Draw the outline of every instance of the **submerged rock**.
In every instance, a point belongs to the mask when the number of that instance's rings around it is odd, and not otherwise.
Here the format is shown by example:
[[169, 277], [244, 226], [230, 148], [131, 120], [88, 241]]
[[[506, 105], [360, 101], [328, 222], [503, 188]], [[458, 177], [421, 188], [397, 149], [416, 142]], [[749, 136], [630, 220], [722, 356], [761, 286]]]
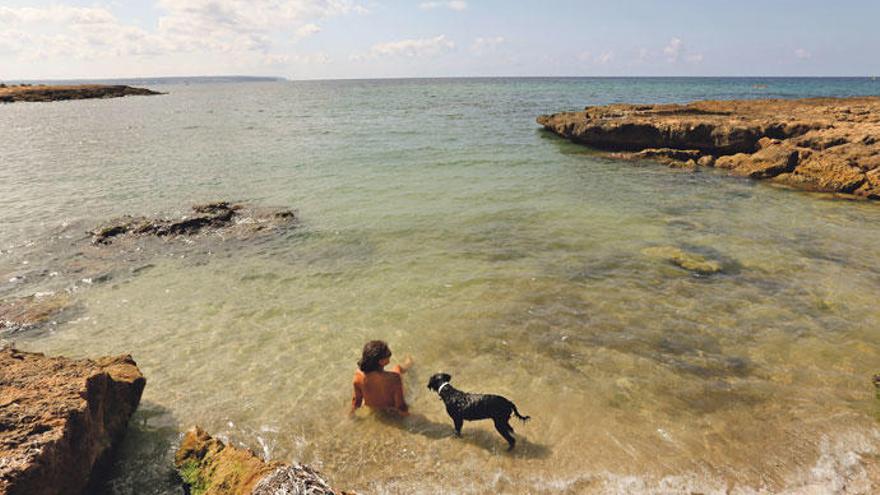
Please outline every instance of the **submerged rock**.
[[6, 348], [0, 351], [0, 493], [11, 495], [30, 495], [79, 494], [100, 478], [110, 452], [124, 434], [130, 417], [138, 405], [146, 381], [130, 356], [75, 360], [62, 357], [53, 357]]
[[0, 301], [0, 333], [11, 333], [34, 328], [49, 322], [72, 304], [71, 297], [67, 293], [40, 294]]
[[857, 97], [853, 98], [817, 98], [794, 100], [761, 100], [701, 101], [688, 104], [633, 105], [619, 104], [587, 108], [583, 111], [541, 115], [537, 120], [545, 129], [576, 142], [607, 151], [626, 152], [617, 156], [655, 159], [678, 166], [685, 164], [727, 169], [731, 174], [760, 179], [769, 179], [807, 189], [848, 194], [870, 199], [880, 199], [880, 97]]
[[122, 237], [131, 237], [154, 236], [160, 237], [183, 236], [192, 236], [205, 232], [227, 233], [240, 236], [249, 236], [267, 228], [278, 227], [295, 223], [297, 215], [290, 209], [256, 208], [224, 201], [192, 206], [192, 214], [176, 220], [162, 219], [153, 219], [141, 216], [126, 216], [115, 219], [90, 232], [93, 244], [109, 244]]
[[287, 464], [275, 461], [263, 461], [252, 451], [227, 445], [196, 426], [186, 433], [175, 456], [175, 463], [181, 477], [186, 484], [191, 495], [342, 495], [346, 493], [333, 490], [317, 471], [300, 464]]
[[109, 85], [87, 84], [85, 85], [19, 85], [0, 87], [0, 103], [23, 102], [43, 102], [65, 100], [121, 97], [132, 95], [156, 95], [163, 94], [149, 89], [132, 87], [124, 85]]
[[722, 271], [722, 267], [720, 263], [713, 260], [709, 260], [698, 254], [685, 251], [677, 247], [671, 246], [657, 246], [643, 249], [642, 253], [649, 257], [661, 259], [689, 271], [705, 275], [714, 274]]

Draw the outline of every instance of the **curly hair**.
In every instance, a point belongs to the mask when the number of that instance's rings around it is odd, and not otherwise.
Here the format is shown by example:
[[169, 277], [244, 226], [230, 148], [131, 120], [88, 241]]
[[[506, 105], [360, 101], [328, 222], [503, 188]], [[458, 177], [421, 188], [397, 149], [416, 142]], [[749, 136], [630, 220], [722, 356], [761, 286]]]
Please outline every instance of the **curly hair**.
[[364, 346], [361, 359], [357, 362], [361, 371], [365, 373], [382, 370], [379, 360], [391, 357], [391, 351], [386, 342], [379, 340], [374, 340], [366, 343]]

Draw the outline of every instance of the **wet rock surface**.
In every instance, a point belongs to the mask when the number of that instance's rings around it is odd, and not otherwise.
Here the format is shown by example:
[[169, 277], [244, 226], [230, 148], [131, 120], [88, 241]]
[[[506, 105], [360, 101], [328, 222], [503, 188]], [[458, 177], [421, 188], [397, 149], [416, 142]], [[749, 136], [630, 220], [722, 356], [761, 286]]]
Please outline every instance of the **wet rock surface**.
[[673, 246], [657, 246], [644, 249], [642, 253], [649, 257], [665, 261], [679, 267], [694, 273], [702, 275], [711, 275], [722, 271], [722, 266], [720, 262], [708, 259], [699, 254], [686, 251], [680, 248]]
[[105, 357], [94, 360], [53, 357], [6, 348], [0, 351], [0, 494], [19, 495], [79, 494], [100, 479], [109, 454], [127, 429], [128, 421], [138, 404], [146, 382], [131, 356]]
[[296, 213], [288, 208], [254, 206], [249, 204], [222, 201], [193, 206], [188, 214], [169, 217], [124, 216], [105, 223], [86, 232], [89, 227], [81, 224], [67, 225], [43, 239], [30, 240], [23, 246], [2, 252], [4, 263], [0, 264], [0, 337], [18, 332], [36, 330], [56, 322], [65, 321], [78, 312], [70, 309], [82, 307], [77, 304], [79, 294], [96, 284], [109, 283], [123, 283], [147, 272], [163, 259], [185, 260], [189, 263], [204, 264], [217, 255], [237, 256], [250, 245], [258, 249], [262, 241], [295, 228], [298, 224]]
[[591, 107], [579, 112], [567, 112], [540, 116], [537, 120], [544, 128], [574, 142], [615, 153], [617, 157], [654, 159], [676, 166], [700, 166], [724, 169], [735, 175], [759, 179], [768, 179], [805, 189], [844, 194], [876, 200], [880, 198], [880, 97], [856, 97], [852, 98], [816, 98], [792, 100], [757, 100], [701, 101], [683, 105], [674, 104], [642, 105], [619, 104]]
[[0, 334], [26, 330], [40, 326], [50, 322], [59, 315], [72, 304], [71, 296], [66, 293], [57, 294], [53, 293], [39, 293], [34, 295], [6, 300], [0, 300]]
[[89, 84], [87, 85], [20, 85], [4, 87], [0, 87], [0, 103], [25, 102], [43, 102], [81, 99], [110, 98], [134, 95], [156, 95], [163, 94], [152, 90], [121, 85], [107, 85]]
[[213, 438], [202, 429], [196, 426], [186, 433], [175, 456], [175, 463], [190, 495], [341, 495], [348, 493], [334, 490], [321, 476], [318, 472], [305, 465], [280, 463], [276, 461], [263, 461], [253, 451], [224, 444], [221, 440]]
[[152, 236], [169, 238], [183, 236], [193, 236], [205, 233], [226, 234], [238, 237], [247, 237], [269, 229], [290, 225], [296, 222], [296, 215], [292, 210], [273, 208], [256, 208], [228, 202], [215, 202], [193, 206], [191, 214], [178, 219], [169, 219], [126, 216], [115, 219], [90, 232], [93, 244], [110, 244], [119, 239], [127, 237]]

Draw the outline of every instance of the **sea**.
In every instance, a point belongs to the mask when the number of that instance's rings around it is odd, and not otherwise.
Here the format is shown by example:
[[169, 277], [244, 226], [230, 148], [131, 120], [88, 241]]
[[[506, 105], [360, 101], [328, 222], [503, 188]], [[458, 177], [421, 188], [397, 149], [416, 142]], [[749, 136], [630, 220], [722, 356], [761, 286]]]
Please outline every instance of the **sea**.
[[[880, 403], [870, 379], [880, 368], [880, 206], [731, 177], [710, 169], [686, 171], [642, 161], [620, 161], [551, 135], [534, 122], [537, 115], [618, 102], [659, 103], [714, 99], [880, 95], [880, 81], [869, 78], [488, 78], [312, 81], [148, 81], [160, 96], [0, 105], [0, 299], [62, 291], [75, 305], [43, 328], [0, 335], [23, 350], [77, 357], [132, 354], [148, 382], [102, 492], [114, 495], [184, 493], [170, 463], [183, 432], [195, 425], [265, 458], [312, 465], [337, 488], [368, 494], [599, 493], [689, 494], [876, 493], [880, 488]], [[163, 241], [158, 249], [93, 280], [74, 268], [93, 227], [121, 214], [180, 217], [194, 204], [221, 200], [295, 209], [298, 225], [251, 241], [209, 238]], [[386, 339], [396, 362], [410, 354], [416, 364], [403, 380], [412, 415], [402, 421], [363, 410], [349, 418], [353, 374], [364, 342]], [[425, 383], [434, 372], [448, 372], [459, 390], [506, 395], [532, 420], [513, 423], [519, 443], [511, 454], [490, 422], [468, 422], [458, 439], [442, 403]], [[657, 254], [672, 250], [702, 257], [722, 267], [718, 274], [694, 273]]]

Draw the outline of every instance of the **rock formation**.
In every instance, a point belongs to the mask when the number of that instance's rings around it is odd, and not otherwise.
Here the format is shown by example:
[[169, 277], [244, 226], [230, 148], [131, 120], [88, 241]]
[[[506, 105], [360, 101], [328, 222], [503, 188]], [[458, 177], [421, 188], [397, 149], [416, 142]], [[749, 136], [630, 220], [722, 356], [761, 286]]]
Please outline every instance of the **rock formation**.
[[186, 433], [175, 456], [175, 463], [181, 476], [191, 495], [342, 495], [346, 492], [339, 492], [332, 489], [319, 473], [305, 465], [295, 464], [286, 464], [275, 461], [265, 462], [250, 450], [230, 446], [213, 437], [197, 426]]
[[29, 329], [47, 323], [72, 304], [68, 293], [52, 294], [39, 294], [7, 300], [0, 300], [0, 335]]
[[77, 360], [60, 357], [53, 357], [6, 348], [0, 351], [0, 495], [55, 495], [83, 493], [89, 485], [99, 480], [111, 450], [124, 434], [130, 417], [138, 405], [146, 381], [130, 356], [108, 357], [95, 360]]
[[674, 104], [644, 105], [618, 104], [586, 108], [582, 111], [542, 115], [537, 120], [544, 128], [570, 140], [602, 150], [617, 152], [616, 156], [628, 158], [652, 158], [677, 166], [705, 166], [728, 170], [731, 174], [759, 179], [768, 179], [806, 189], [846, 194], [869, 199], [880, 199], [880, 97], [859, 97], [855, 98], [818, 98], [791, 100], [702, 101], [683, 105]]
[[227, 202], [216, 202], [192, 206], [193, 213], [180, 219], [174, 220], [127, 216], [115, 219], [91, 232], [93, 244], [109, 244], [121, 237], [158, 236], [156, 237], [190, 236], [207, 231], [220, 232], [245, 237], [268, 228], [278, 227], [295, 223], [296, 219], [295, 213], [288, 209], [260, 209]]
[[105, 85], [89, 84], [87, 85], [57, 85], [53, 86], [41, 85], [16, 85], [4, 87], [0, 86], [0, 103], [25, 102], [42, 102], [79, 99], [108, 98], [136, 95], [157, 95], [162, 93], [142, 88], [138, 88], [122, 85]]

